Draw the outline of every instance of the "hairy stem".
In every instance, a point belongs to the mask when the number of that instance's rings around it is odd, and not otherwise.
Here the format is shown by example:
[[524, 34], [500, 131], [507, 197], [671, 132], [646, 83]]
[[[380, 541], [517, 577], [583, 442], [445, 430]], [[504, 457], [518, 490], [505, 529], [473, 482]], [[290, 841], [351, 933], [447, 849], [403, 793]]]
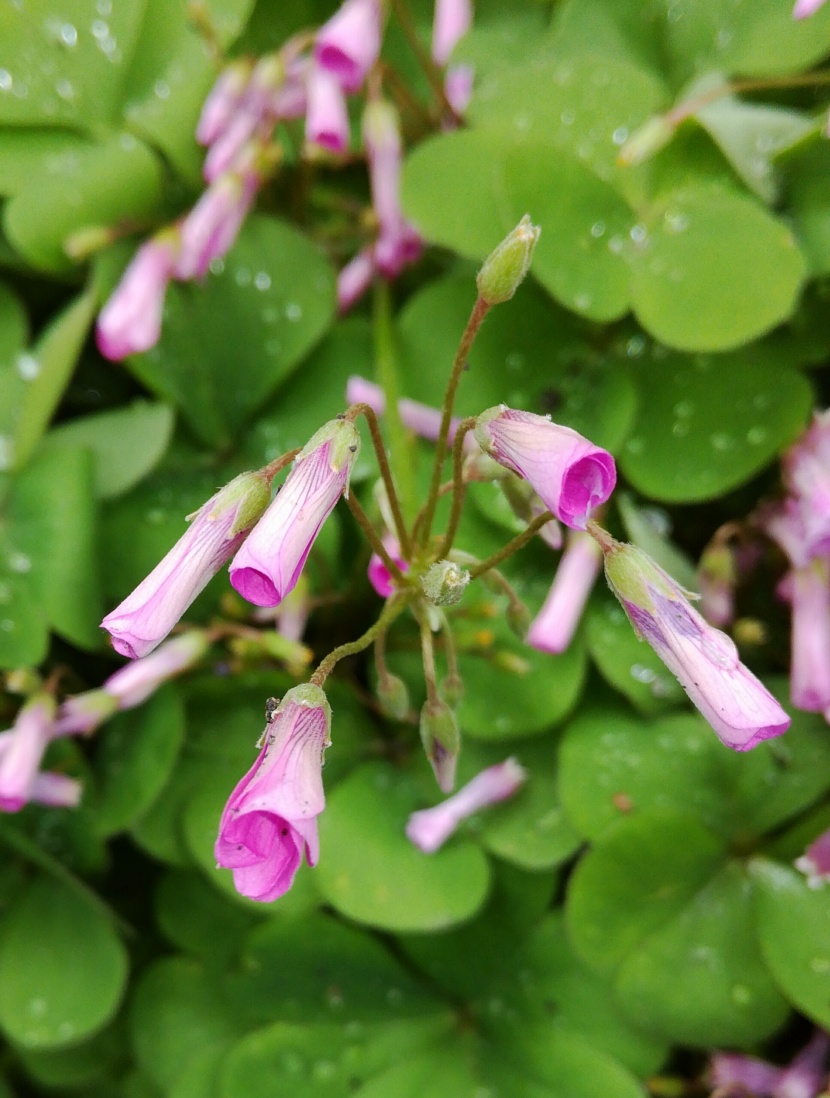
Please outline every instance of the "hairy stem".
[[[438, 559], [444, 559], [452, 546], [458, 527], [462, 510], [466, 487], [463, 477], [464, 441], [467, 433], [475, 427], [476, 421], [475, 417], [464, 418], [459, 425], [454, 437], [452, 450], [453, 468], [453, 492], [451, 510], [449, 521], [442, 544], [438, 552]], [[438, 491], [439, 497], [441, 490], [439, 486]]]
[[320, 663], [310, 679], [311, 684], [322, 687], [331, 672], [338, 662], [347, 657], [358, 654], [366, 649], [382, 633], [386, 631], [391, 624], [404, 610], [414, 596], [414, 591], [405, 591], [392, 596], [386, 603], [376, 622], [357, 639], [342, 645], [335, 649]]

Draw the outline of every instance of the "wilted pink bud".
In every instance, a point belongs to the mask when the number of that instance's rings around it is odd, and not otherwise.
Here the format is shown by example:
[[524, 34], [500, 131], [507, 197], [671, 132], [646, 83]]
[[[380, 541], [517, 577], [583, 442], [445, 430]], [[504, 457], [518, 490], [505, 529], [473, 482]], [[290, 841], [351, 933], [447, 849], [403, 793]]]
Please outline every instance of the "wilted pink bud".
[[349, 120], [344, 95], [337, 78], [325, 69], [315, 66], [311, 73], [308, 84], [308, 100], [305, 129], [305, 137], [308, 142], [336, 154], [342, 154], [347, 150], [349, 142]]
[[[368, 566], [367, 573], [371, 585], [378, 595], [383, 598], [389, 598], [396, 588], [385, 563], [379, 555], [373, 553]], [[385, 548], [402, 572], [407, 572], [408, 564], [401, 556], [400, 546], [396, 538], [390, 534], [386, 534], [382, 539]]]
[[646, 640], [681, 683], [690, 699], [726, 745], [736, 750], [748, 750], [764, 740], [782, 734], [790, 726], [790, 718], [761, 682], [740, 662], [734, 643], [728, 636], [708, 624], [687, 601], [686, 592], [644, 552], [635, 546], [619, 543], [592, 522], [591, 531], [604, 551], [606, 577], [639, 636]]
[[444, 90], [447, 100], [456, 114], [463, 115], [472, 97], [474, 81], [474, 70], [471, 65], [459, 64], [450, 67], [447, 71], [444, 83]]
[[815, 889], [822, 887], [830, 880], [830, 830], [827, 830], [817, 837], [807, 848], [804, 854], [796, 860], [795, 867], [807, 876], [809, 887]]
[[268, 484], [258, 473], [244, 473], [230, 482], [196, 512], [187, 531], [159, 564], [119, 606], [103, 619], [101, 625], [111, 633], [115, 650], [132, 659], [146, 656], [162, 641], [213, 576], [235, 552], [264, 511], [270, 496]]
[[552, 423], [548, 418], [527, 412], [514, 410], [503, 405], [483, 412], [476, 422], [475, 436], [481, 448], [498, 462], [529, 482], [549, 510], [566, 525], [576, 529], [584, 529], [592, 511], [607, 501], [616, 483], [616, 469], [612, 456], [569, 428]]
[[143, 352], [154, 346], [160, 337], [164, 300], [168, 284], [171, 279], [179, 248], [179, 234], [169, 230], [159, 234], [141, 246], [126, 270], [121, 280], [97, 317], [96, 342], [101, 353], [110, 360], [120, 360], [128, 355]]
[[441, 847], [463, 821], [480, 810], [513, 796], [526, 780], [527, 773], [512, 756], [501, 763], [483, 770], [451, 797], [435, 807], [412, 813], [406, 826], [406, 836], [425, 853], [432, 853]]
[[236, 786], [222, 814], [215, 851], [218, 866], [232, 869], [235, 887], [240, 894], [261, 902], [271, 902], [288, 891], [305, 852], [306, 862], [313, 867], [320, 857], [317, 817], [326, 806], [321, 774], [324, 750], [329, 744], [331, 712], [324, 692], [314, 685], [306, 684], [290, 689], [264, 730], [261, 751], [252, 768]]
[[796, 0], [793, 11], [793, 18], [800, 19], [811, 15], [822, 6], [825, 0]]
[[80, 799], [81, 789], [79, 783], [64, 775], [40, 772], [40, 763], [51, 738], [55, 708], [54, 700], [49, 695], [42, 694], [34, 697], [21, 708], [12, 729], [0, 735], [0, 812], [16, 812], [31, 801], [60, 806], [76, 806]]
[[432, 57], [436, 64], [443, 66], [447, 63], [458, 41], [469, 31], [472, 21], [472, 7], [471, 0], [436, 0], [435, 5], [432, 32]]
[[251, 207], [259, 185], [259, 176], [252, 170], [243, 175], [231, 173], [222, 176], [210, 185], [194, 207], [181, 222], [181, 246], [174, 270], [177, 279], [186, 280], [205, 277], [213, 260], [223, 257], [232, 246]]
[[359, 451], [360, 437], [353, 423], [343, 419], [335, 419], [326, 424], [312, 438], [298, 456], [286, 481], [262, 518], [235, 557], [230, 568], [231, 584], [247, 601], [259, 606], [276, 606], [295, 585], [318, 533], [342, 493], [347, 492], [350, 472]]
[[338, 273], [336, 290], [338, 311], [341, 316], [350, 310], [355, 303], [362, 297], [372, 283], [376, 270], [373, 246], [360, 250]]
[[816, 413], [812, 424], [784, 456], [782, 463], [785, 483], [798, 509], [803, 530], [802, 537], [808, 555], [817, 555], [830, 552], [830, 410]]
[[569, 646], [586, 604], [587, 600], [602, 566], [602, 551], [591, 536], [584, 532], [576, 532], [569, 537], [549, 593], [539, 613], [531, 624], [526, 638], [528, 643], [538, 650], [553, 653], [561, 653]]
[[252, 71], [252, 63], [245, 58], [230, 63], [220, 74], [205, 102], [197, 125], [196, 134], [197, 141], [203, 145], [210, 145], [219, 138], [241, 105]]
[[379, 55], [381, 40], [381, 8], [379, 0], [346, 0], [335, 14], [318, 32], [315, 47], [316, 63], [337, 77], [344, 91], [351, 94], [358, 91]]

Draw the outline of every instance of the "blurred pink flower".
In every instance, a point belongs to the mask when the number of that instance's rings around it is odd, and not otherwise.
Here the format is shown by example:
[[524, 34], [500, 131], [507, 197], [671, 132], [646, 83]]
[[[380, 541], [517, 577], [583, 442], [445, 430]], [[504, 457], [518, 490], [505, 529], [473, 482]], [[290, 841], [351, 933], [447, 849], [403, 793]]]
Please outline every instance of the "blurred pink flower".
[[315, 66], [312, 70], [309, 78], [307, 91], [308, 95], [305, 134], [307, 141], [336, 154], [346, 153], [349, 142], [349, 121], [345, 98], [339, 82], [334, 75], [325, 69]]
[[830, 881], [830, 829], [818, 836], [806, 849], [804, 854], [795, 861], [795, 867], [807, 876], [809, 887], [815, 889], [821, 888]]
[[431, 51], [433, 60], [440, 66], [445, 66], [458, 42], [468, 32], [472, 23], [472, 0], [436, 0], [435, 5], [432, 32], [432, 44]]
[[350, 94], [358, 91], [379, 55], [381, 40], [381, 20], [382, 16], [380, 0], [347, 0], [318, 32], [315, 47], [316, 63], [337, 77], [344, 91]]
[[110, 360], [120, 360], [128, 355], [143, 352], [154, 346], [160, 337], [165, 294], [177, 259], [180, 244], [178, 233], [168, 230], [150, 239], [140, 247], [124, 273], [121, 280], [99, 314], [96, 332], [96, 342], [101, 353]]
[[793, 11], [793, 18], [800, 19], [811, 15], [816, 11], [824, 4], [825, 0], [796, 0]]
[[570, 644], [585, 607], [587, 600], [602, 567], [602, 552], [590, 534], [580, 531], [572, 534], [568, 539], [549, 593], [541, 609], [532, 622], [526, 638], [528, 643], [538, 650], [556, 654], [564, 651]]
[[18, 713], [12, 729], [0, 734], [0, 812], [16, 812], [32, 801], [56, 806], [75, 807], [79, 802], [82, 788], [77, 781], [61, 774], [39, 771], [42, 757], [51, 739], [55, 706], [54, 700], [46, 694], [40, 694], [27, 701]]
[[270, 902], [284, 894], [291, 886], [304, 854], [308, 864], [314, 867], [319, 857], [318, 816], [326, 806], [321, 773], [324, 750], [328, 746], [331, 712], [324, 691], [310, 683], [293, 688], [286, 694], [264, 731], [261, 751], [251, 770], [237, 784], [222, 814], [215, 851], [218, 866], [232, 869], [235, 887], [240, 894], [261, 902]]

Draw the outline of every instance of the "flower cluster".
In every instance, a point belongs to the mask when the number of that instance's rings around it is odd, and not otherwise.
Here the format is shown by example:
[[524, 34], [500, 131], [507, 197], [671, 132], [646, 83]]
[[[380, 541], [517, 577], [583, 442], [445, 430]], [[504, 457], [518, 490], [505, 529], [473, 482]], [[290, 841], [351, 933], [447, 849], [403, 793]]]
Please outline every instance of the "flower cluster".
[[[363, 147], [367, 161], [377, 233], [375, 239], [346, 264], [338, 278], [338, 304], [344, 312], [360, 297], [376, 274], [391, 280], [421, 256], [422, 239], [401, 212], [399, 190], [402, 149], [399, 116], [393, 104], [381, 95], [379, 58], [383, 27], [382, 0], [348, 0], [315, 34], [298, 35], [277, 52], [253, 61], [244, 57], [226, 65], [205, 102], [196, 129], [196, 138], [207, 150], [202, 173], [208, 187], [190, 211], [141, 246], [97, 319], [97, 342], [102, 354], [113, 361], [150, 349], [160, 338], [165, 295], [170, 281], [200, 279], [231, 249], [262, 185], [281, 163], [285, 152], [274, 136], [277, 124], [304, 119], [304, 154], [312, 160], [321, 156], [345, 157], [351, 141], [347, 97], [362, 91], [374, 72], [363, 115]], [[445, 68], [458, 41], [468, 31], [472, 17], [470, 0], [436, 0], [432, 53], [433, 63]], [[472, 71], [466, 64], [447, 68], [444, 95], [453, 118], [466, 107], [472, 88]]]

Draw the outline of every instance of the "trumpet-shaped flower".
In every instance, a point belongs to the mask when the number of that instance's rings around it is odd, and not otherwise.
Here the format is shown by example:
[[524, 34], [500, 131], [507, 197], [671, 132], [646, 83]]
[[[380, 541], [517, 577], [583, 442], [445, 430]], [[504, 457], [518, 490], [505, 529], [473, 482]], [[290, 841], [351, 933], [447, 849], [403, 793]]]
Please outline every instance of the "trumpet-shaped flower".
[[196, 131], [196, 138], [199, 143], [206, 146], [213, 144], [223, 133], [241, 105], [252, 73], [252, 64], [246, 57], [235, 61], [223, 69], [203, 105]]
[[352, 422], [336, 418], [319, 430], [300, 453], [285, 483], [232, 562], [230, 572], [232, 586], [248, 601], [258, 606], [276, 606], [295, 586], [315, 539], [341, 494], [347, 492], [350, 472], [359, 451], [360, 437]]
[[590, 535], [584, 532], [576, 532], [569, 539], [560, 562], [549, 593], [540, 611], [531, 624], [527, 634], [527, 642], [536, 649], [552, 653], [561, 653], [569, 646], [602, 565], [602, 552]]
[[175, 265], [175, 274], [178, 279], [202, 278], [206, 275], [213, 260], [223, 257], [233, 245], [255, 197], [260, 181], [259, 175], [252, 168], [240, 173], [224, 174], [211, 184], [181, 223], [181, 246]]
[[436, 0], [435, 5], [432, 32], [432, 57], [436, 64], [443, 66], [447, 63], [458, 41], [469, 31], [472, 21], [472, 7], [471, 0]]
[[503, 762], [483, 770], [451, 797], [434, 807], [412, 813], [406, 825], [406, 836], [425, 853], [432, 853], [441, 847], [464, 820], [480, 810], [513, 796], [526, 780], [527, 774], [514, 758], [510, 757]]
[[117, 361], [131, 354], [143, 352], [154, 346], [160, 337], [165, 294], [177, 260], [179, 249], [179, 237], [176, 232], [167, 231], [159, 234], [141, 246], [127, 268], [121, 280], [99, 314], [96, 331], [96, 340], [99, 350], [106, 358]]
[[112, 636], [114, 648], [121, 654], [133, 659], [146, 656], [162, 641], [213, 576], [235, 552], [264, 511], [270, 494], [266, 481], [257, 473], [244, 473], [230, 482], [196, 512], [187, 531], [158, 565], [120, 605], [104, 618], [101, 624]]
[[344, 91], [351, 94], [358, 91], [378, 57], [381, 41], [381, 9], [380, 0], [347, 0], [319, 31], [315, 45], [315, 56], [317, 64], [337, 77]]
[[593, 523], [590, 529], [604, 552], [606, 577], [638, 635], [647, 641], [680, 682], [691, 700], [726, 745], [736, 750], [748, 750], [765, 739], [780, 735], [789, 727], [790, 719], [778, 702], [755, 676], [741, 663], [734, 644], [728, 636], [711, 626], [688, 602], [684, 590], [645, 553], [632, 545], [621, 544]]
[[0, 812], [17, 812], [30, 801], [59, 806], [74, 807], [80, 801], [81, 787], [77, 781], [61, 774], [39, 771], [41, 760], [52, 735], [54, 711], [54, 700], [46, 695], [38, 695], [27, 702], [20, 711], [12, 729], [0, 735]]
[[307, 91], [308, 97], [305, 131], [306, 140], [333, 153], [342, 154], [347, 150], [349, 141], [349, 122], [345, 98], [339, 82], [334, 75], [325, 69], [315, 66], [309, 78]]
[[616, 484], [616, 469], [612, 456], [569, 428], [555, 424], [545, 417], [508, 408], [503, 405], [483, 412], [476, 422], [475, 436], [480, 446], [498, 462], [529, 482], [548, 509], [566, 525], [576, 529], [584, 529], [592, 511], [607, 501]]
[[324, 751], [329, 743], [331, 712], [325, 694], [319, 687], [307, 684], [293, 688], [287, 693], [266, 726], [259, 756], [251, 769], [236, 786], [222, 814], [214, 852], [219, 866], [233, 870], [234, 885], [241, 894], [258, 901], [271, 902], [290, 888], [304, 854], [308, 865], [315, 866], [319, 856], [317, 818], [326, 806], [321, 773]]

